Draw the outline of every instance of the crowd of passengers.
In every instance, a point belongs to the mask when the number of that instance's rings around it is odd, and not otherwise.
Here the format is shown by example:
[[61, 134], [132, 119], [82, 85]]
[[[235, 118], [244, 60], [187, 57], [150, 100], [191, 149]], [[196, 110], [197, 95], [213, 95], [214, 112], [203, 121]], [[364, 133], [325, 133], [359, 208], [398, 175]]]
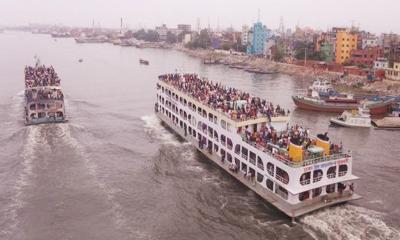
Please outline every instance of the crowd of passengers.
[[60, 80], [57, 74], [52, 66], [48, 67], [47, 67], [43, 65], [39, 65], [34, 67], [28, 66], [25, 67], [25, 85], [27, 88], [45, 86], [60, 86]]
[[[251, 131], [249, 127], [245, 128], [244, 130], [240, 129], [238, 130], [242, 137], [244, 141], [254, 144], [267, 149], [272, 152], [274, 152], [274, 148], [270, 145], [278, 146], [279, 148], [288, 150], [290, 142], [298, 146], [302, 146], [304, 149], [308, 149], [310, 146], [315, 145], [315, 140], [312, 139], [310, 135], [310, 130], [300, 126], [296, 124], [296, 125], [289, 127], [289, 124], [285, 130], [279, 132], [271, 126], [263, 126], [257, 131]], [[342, 152], [343, 148], [342, 143], [339, 145], [331, 143], [330, 148], [331, 153], [338, 153]], [[317, 134], [318, 138], [325, 141], [329, 141], [329, 138], [326, 133], [322, 134]]]
[[243, 120], [252, 119], [260, 117], [267, 117], [269, 118], [277, 116], [284, 116], [290, 113], [286, 111], [278, 105], [275, 106], [271, 103], [266, 101], [266, 100], [251, 96], [250, 94], [231, 87], [226, 87], [219, 83], [215, 83], [206, 79], [200, 79], [197, 74], [166, 74], [159, 76], [159, 79], [173, 86], [179, 90], [188, 94], [199, 101], [209, 106], [214, 109], [222, 111], [230, 116], [230, 118], [236, 120]]
[[59, 89], [40, 89], [36, 90], [27, 90], [25, 94], [28, 102], [34, 101], [47, 100], [64, 100], [64, 96], [61, 90]]

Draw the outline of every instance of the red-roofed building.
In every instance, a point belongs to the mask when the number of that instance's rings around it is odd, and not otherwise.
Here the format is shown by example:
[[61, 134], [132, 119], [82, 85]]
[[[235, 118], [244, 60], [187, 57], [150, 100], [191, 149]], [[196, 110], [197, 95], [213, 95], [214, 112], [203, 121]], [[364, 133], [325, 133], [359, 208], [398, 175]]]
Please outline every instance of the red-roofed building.
[[374, 66], [374, 61], [376, 60], [383, 55], [383, 50], [378, 47], [372, 47], [367, 49], [359, 50], [352, 50], [351, 53], [351, 62], [356, 65], [364, 65], [371, 68]]

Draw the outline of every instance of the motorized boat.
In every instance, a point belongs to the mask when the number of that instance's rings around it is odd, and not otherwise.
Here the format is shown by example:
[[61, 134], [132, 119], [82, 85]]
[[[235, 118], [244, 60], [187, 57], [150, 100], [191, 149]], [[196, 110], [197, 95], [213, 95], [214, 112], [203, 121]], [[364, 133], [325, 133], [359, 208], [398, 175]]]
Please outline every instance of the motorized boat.
[[369, 109], [361, 107], [359, 107], [358, 112], [354, 110], [350, 111], [346, 111], [336, 118], [331, 118], [330, 120], [331, 124], [344, 127], [367, 127], [367, 128], [371, 127], [371, 118], [369, 113]]
[[149, 65], [149, 61], [147, 60], [141, 59], [140, 58], [139, 63], [145, 65]]

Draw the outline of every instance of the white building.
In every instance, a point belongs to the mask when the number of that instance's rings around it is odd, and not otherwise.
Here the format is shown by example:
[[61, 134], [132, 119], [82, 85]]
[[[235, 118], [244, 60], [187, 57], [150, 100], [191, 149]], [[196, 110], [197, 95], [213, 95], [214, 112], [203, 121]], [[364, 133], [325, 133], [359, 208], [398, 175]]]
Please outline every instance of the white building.
[[393, 80], [400, 81], [400, 63], [394, 63], [392, 68], [386, 68], [385, 71], [385, 77], [388, 79]]
[[375, 61], [374, 62], [374, 69], [384, 69], [388, 68], [388, 62], [386, 58], [379, 58]]
[[188, 33], [184, 35], [183, 43], [186, 44], [187, 44], [191, 41], [192, 37], [190, 36], [193, 36], [189, 33]]
[[249, 33], [250, 29], [249, 26], [245, 25], [243, 25], [242, 28], [242, 45], [245, 46], [250, 42], [249, 39]]
[[379, 45], [378, 40], [376, 37], [372, 37], [368, 38], [362, 39], [362, 49], [365, 49], [371, 47], [377, 47]]

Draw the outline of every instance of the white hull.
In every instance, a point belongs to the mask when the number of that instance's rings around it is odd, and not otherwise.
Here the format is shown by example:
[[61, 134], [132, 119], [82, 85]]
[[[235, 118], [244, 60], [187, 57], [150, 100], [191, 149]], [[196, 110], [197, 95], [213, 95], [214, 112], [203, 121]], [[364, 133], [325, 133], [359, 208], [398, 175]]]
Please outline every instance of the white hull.
[[343, 121], [336, 118], [332, 118], [331, 117], [330, 122], [336, 125], [337, 125], [345, 127], [356, 127], [365, 128], [369, 128], [371, 127], [371, 123], [367, 124], [368, 123], [362, 124], [355, 124]]

